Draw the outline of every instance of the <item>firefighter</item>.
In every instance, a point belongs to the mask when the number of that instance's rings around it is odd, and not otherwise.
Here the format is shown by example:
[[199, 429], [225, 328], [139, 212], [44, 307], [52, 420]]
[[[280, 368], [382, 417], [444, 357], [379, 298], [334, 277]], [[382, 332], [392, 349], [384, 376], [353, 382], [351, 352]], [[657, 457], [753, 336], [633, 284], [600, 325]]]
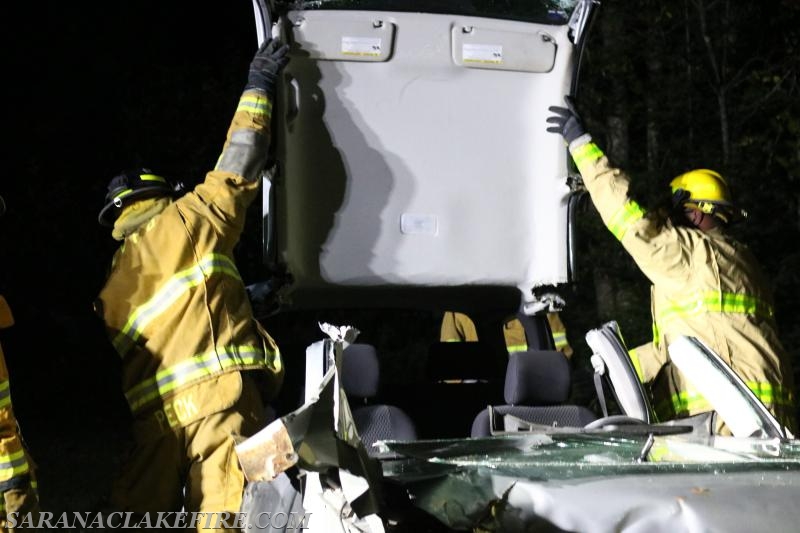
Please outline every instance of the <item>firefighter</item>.
[[[24, 519], [26, 513], [32, 513], [29, 523], [38, 523], [39, 506], [34, 466], [22, 439], [18, 424], [13, 411], [10, 390], [9, 375], [1, 345], [0, 348], [0, 490], [2, 494], [0, 501], [0, 533], [9, 531], [6, 520], [8, 513], [16, 512], [20, 523]], [[0, 294], [0, 329], [5, 329], [14, 325], [14, 318], [6, 299]], [[5, 203], [0, 196], [0, 216], [5, 212]]]
[[[443, 317], [440, 330], [440, 342], [478, 342], [477, 330], [472, 320], [466, 314], [450, 311], [446, 311]], [[527, 350], [528, 346], [524, 328], [521, 322], [515, 318], [511, 318], [503, 323], [503, 332], [507, 350], [509, 354]], [[558, 312], [548, 312], [546, 316], [551, 330], [552, 336], [556, 350], [560, 351], [568, 358], [572, 357], [573, 351], [567, 340], [566, 329]]]
[[[96, 301], [96, 310], [104, 320], [110, 338], [122, 361], [123, 390], [133, 416], [134, 448], [112, 490], [110, 505], [115, 510], [140, 514], [184, 510], [188, 512], [237, 513], [240, 507], [245, 481], [234, 450], [235, 438], [250, 436], [265, 425], [264, 402], [277, 392], [284, 374], [278, 347], [253, 316], [245, 288], [232, 256], [243, 229], [247, 208], [257, 196], [270, 142], [270, 120], [277, 76], [288, 61], [286, 45], [267, 39], [252, 59], [246, 86], [235, 111], [219, 161], [203, 182], [182, 197], [168, 180], [145, 169], [124, 173], [111, 179], [98, 222], [112, 228], [112, 237], [123, 243], [115, 253], [108, 278]], [[198, 530], [209, 524], [200, 522]]]
[[[698, 169], [681, 174], [670, 182], [673, 208], [669, 214], [659, 211], [647, 212], [628, 195], [629, 177], [621, 170], [614, 168], [586, 131], [571, 99], [567, 98], [567, 107], [552, 106], [547, 130], [563, 136], [593, 202], [606, 226], [621, 243], [651, 283], [651, 302], [654, 336], [651, 343], [632, 350], [631, 355], [642, 382], [651, 385], [657, 415], [663, 420], [710, 411], [710, 406], [669, 360], [667, 346], [679, 335], [694, 336], [709, 346], [733, 369], [785, 427], [794, 432], [796, 427], [793, 412], [793, 378], [790, 361], [778, 338], [774, 319], [772, 297], [767, 281], [750, 251], [727, 234], [726, 226], [736, 218], [743, 218], [744, 212], [734, 206], [727, 181], [714, 170]], [[729, 432], [718, 422], [718, 430]]]

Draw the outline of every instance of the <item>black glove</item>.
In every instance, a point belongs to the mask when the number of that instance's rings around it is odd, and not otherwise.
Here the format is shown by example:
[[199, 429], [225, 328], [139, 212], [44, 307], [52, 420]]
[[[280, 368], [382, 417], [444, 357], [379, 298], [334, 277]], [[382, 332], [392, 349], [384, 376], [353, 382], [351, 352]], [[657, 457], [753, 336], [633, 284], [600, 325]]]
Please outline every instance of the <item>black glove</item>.
[[547, 132], [557, 133], [562, 135], [568, 144], [586, 133], [580, 117], [575, 109], [574, 102], [570, 96], [565, 96], [566, 108], [562, 107], [554, 106], [549, 107], [549, 111], [556, 113], [546, 119], [547, 122], [555, 125], [547, 128]]
[[250, 89], [259, 89], [263, 90], [270, 96], [274, 95], [275, 87], [275, 82], [280, 71], [289, 62], [288, 51], [288, 46], [275, 39], [266, 38], [251, 62], [249, 69], [248, 80], [245, 90]]

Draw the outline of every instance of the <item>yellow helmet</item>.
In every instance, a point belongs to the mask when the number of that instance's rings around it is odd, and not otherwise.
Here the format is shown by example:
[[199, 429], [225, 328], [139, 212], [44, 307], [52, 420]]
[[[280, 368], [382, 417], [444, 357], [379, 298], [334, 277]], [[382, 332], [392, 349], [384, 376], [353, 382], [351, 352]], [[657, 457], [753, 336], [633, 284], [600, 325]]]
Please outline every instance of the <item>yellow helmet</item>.
[[673, 196], [673, 205], [680, 205], [698, 210], [704, 213], [714, 215], [727, 223], [736, 210], [733, 204], [730, 190], [726, 181], [719, 173], [708, 169], [694, 169], [678, 176], [671, 181], [670, 185]]

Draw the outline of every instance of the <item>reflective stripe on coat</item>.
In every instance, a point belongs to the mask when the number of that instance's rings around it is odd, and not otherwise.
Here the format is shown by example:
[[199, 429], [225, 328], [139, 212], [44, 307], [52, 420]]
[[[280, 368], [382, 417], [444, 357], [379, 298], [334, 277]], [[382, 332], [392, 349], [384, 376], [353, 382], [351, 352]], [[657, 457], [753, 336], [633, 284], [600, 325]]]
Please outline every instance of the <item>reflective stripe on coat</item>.
[[[2, 346], [0, 346], [0, 492], [10, 489], [29, 485], [30, 481], [31, 468], [19, 432], [18, 423], [15, 417], [12, 405], [9, 375]], [[10, 327], [13, 323], [13, 317], [4, 298], [0, 294], [0, 306], [2, 310], [0, 314], [4, 317], [0, 322], [0, 328]]]
[[[444, 314], [440, 330], [440, 342], [457, 342], [461, 341], [474, 342], [478, 341], [477, 330], [472, 320], [466, 315], [462, 313], [448, 311]], [[524, 328], [518, 319], [514, 318], [504, 323], [503, 330], [507, 351], [511, 353], [528, 350], [528, 346]], [[547, 315], [556, 351], [562, 351], [567, 358], [571, 357], [573, 351], [567, 340], [566, 329], [558, 313], [552, 312]]]
[[[671, 417], [707, 411], [711, 408], [697, 394], [676, 368], [668, 364], [667, 346], [676, 336], [685, 335], [701, 339], [727, 362], [775, 415], [792, 430], [795, 426], [792, 408], [794, 387], [790, 361], [776, 334], [771, 292], [756, 260], [745, 246], [732, 239], [721, 228], [705, 232], [698, 229], [673, 225], [668, 219], [647, 212], [628, 196], [629, 178], [621, 170], [611, 167], [608, 160], [595, 144], [578, 142], [569, 147], [594, 204], [608, 228], [622, 244], [651, 283], [651, 300], [654, 336], [653, 347], [657, 354], [634, 361], [644, 382], [652, 382], [665, 365], [670, 366], [667, 391], [654, 401], [663, 413], [670, 411]], [[650, 350], [637, 349], [643, 356]]]
[[225, 387], [215, 387], [214, 400], [195, 405], [191, 391], [204, 398], [209, 394], [201, 385], [223, 374], [250, 369], [263, 369], [270, 378], [270, 393], [274, 394], [282, 381], [283, 369], [278, 349], [271, 337], [256, 323], [244, 285], [234, 262], [234, 250], [244, 227], [247, 210], [259, 192], [260, 182], [258, 174], [263, 166], [269, 144], [270, 101], [259, 91], [246, 91], [241, 98], [216, 169], [207, 174], [203, 183], [173, 203], [125, 239], [114, 257], [110, 273], [99, 297], [98, 311], [104, 320], [110, 337], [123, 362], [123, 389], [132, 412], [136, 415], [168, 410], [177, 397], [198, 407], [178, 421], [184, 426], [235, 402], [241, 391], [240, 379]]

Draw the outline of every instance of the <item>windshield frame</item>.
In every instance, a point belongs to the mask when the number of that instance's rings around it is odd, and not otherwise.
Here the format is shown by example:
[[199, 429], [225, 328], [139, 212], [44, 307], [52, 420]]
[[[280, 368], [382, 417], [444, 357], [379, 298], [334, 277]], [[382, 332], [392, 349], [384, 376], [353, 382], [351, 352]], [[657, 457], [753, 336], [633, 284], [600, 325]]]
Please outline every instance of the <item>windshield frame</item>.
[[461, 0], [314, 0], [307, 1], [296, 0], [276, 0], [274, 4], [277, 11], [283, 13], [290, 11], [315, 10], [365, 11], [390, 12], [411, 12], [454, 15], [508, 20], [551, 25], [563, 25], [568, 24], [574, 12], [583, 4], [584, 0], [540, 0], [533, 2], [526, 0], [500, 2], [496, 0], [485, 0], [477, 2], [469, 2]]

